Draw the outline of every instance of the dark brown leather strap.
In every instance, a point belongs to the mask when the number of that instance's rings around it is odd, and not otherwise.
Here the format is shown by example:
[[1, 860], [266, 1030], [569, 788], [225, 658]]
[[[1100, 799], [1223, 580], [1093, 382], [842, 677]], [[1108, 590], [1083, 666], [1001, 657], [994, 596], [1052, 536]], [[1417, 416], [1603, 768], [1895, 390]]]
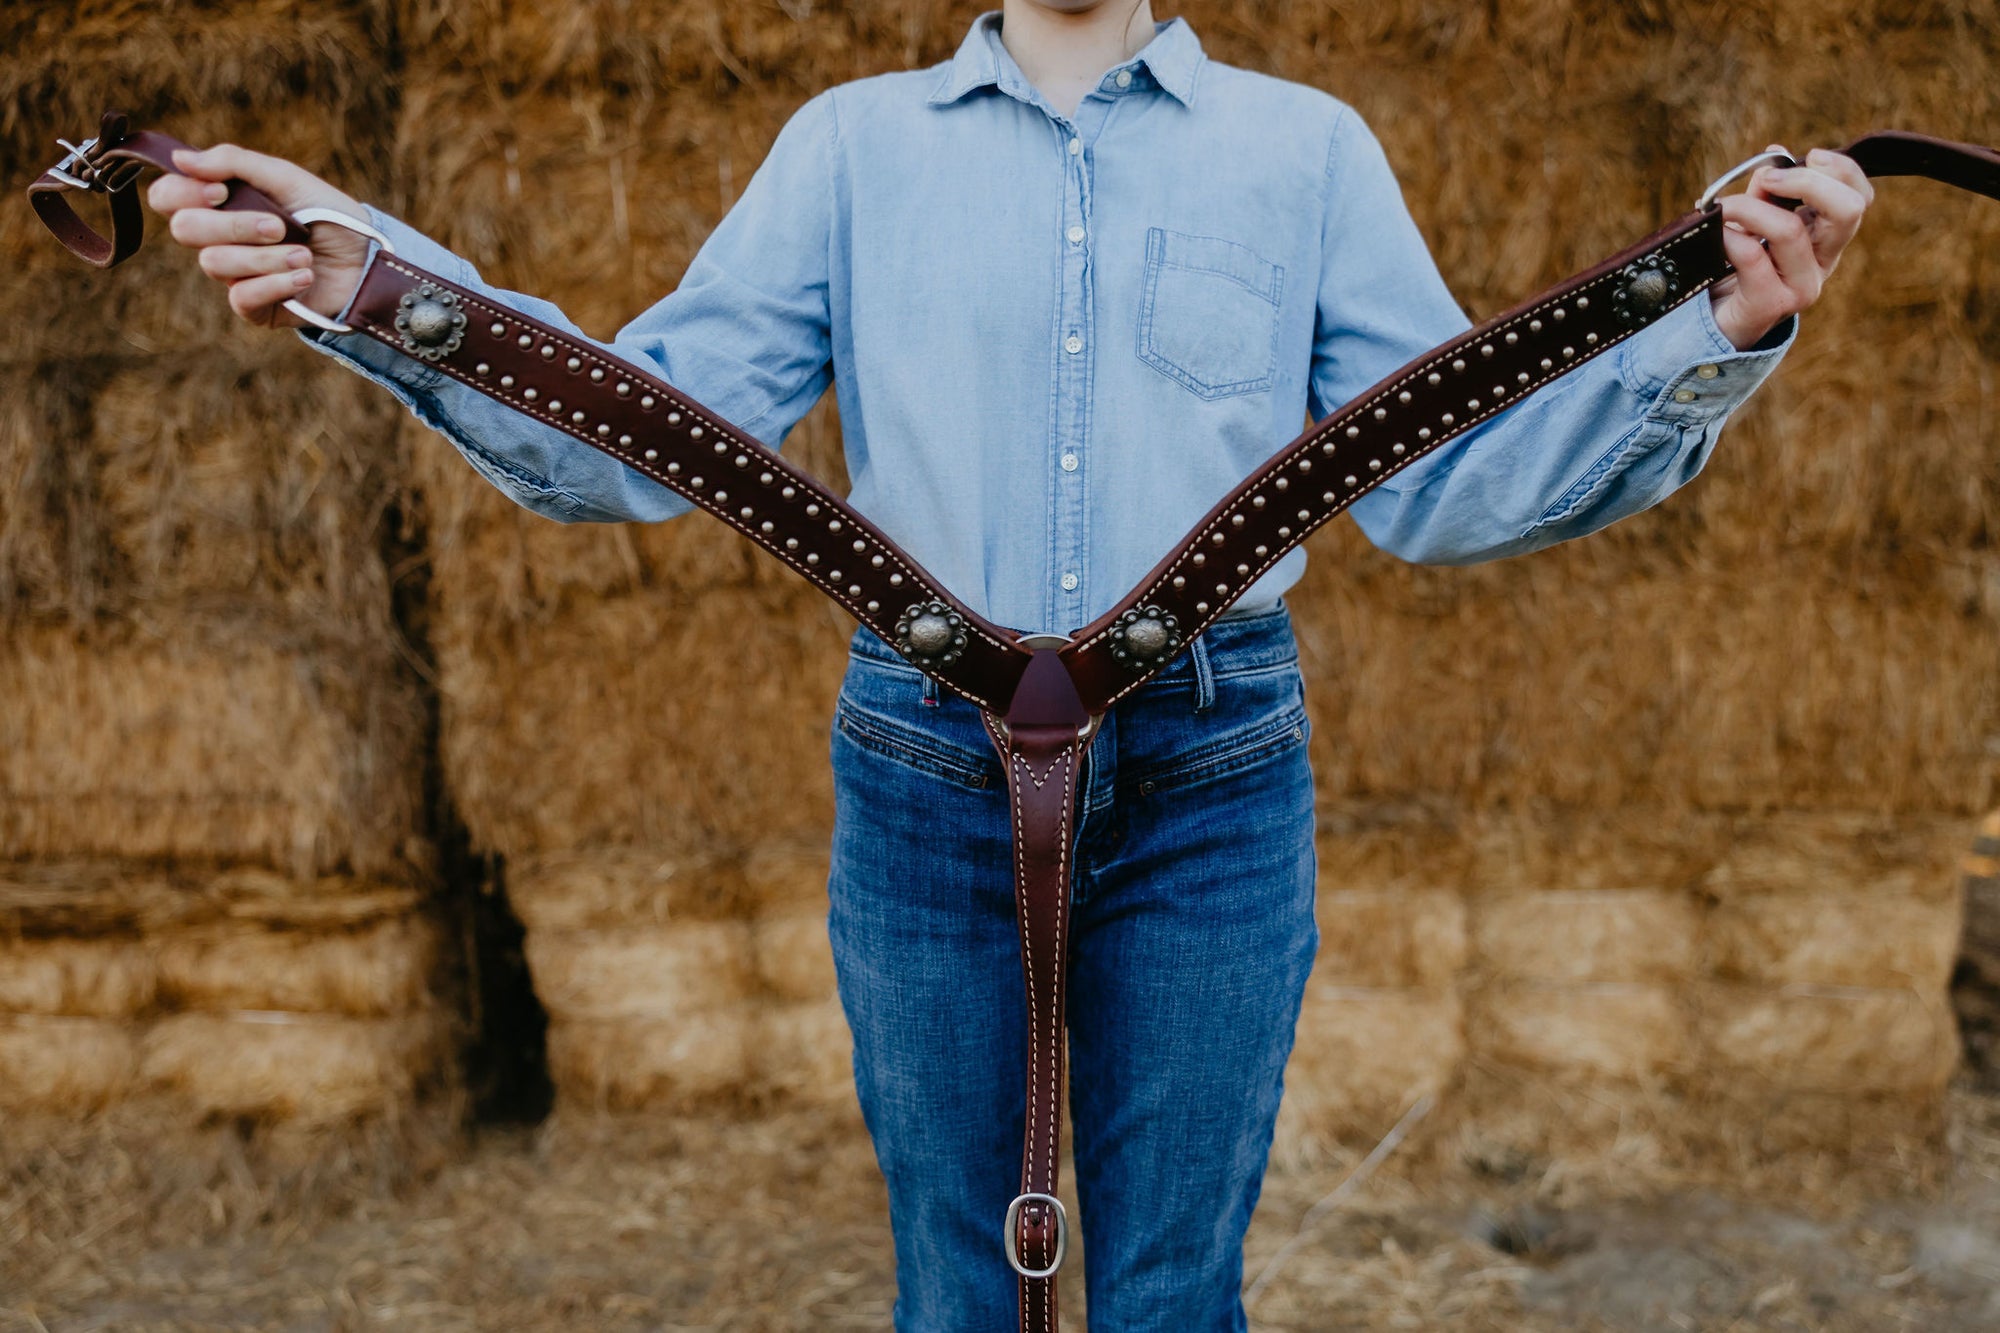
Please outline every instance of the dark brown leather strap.
[[987, 710], [981, 715], [1005, 770], [1012, 824], [1016, 904], [1027, 1004], [1024, 1145], [1019, 1192], [1004, 1218], [1004, 1246], [1017, 1275], [1021, 1329], [1054, 1333], [1057, 1327], [1056, 1274], [1067, 1251], [1068, 1223], [1057, 1195], [1066, 1049], [1066, 985], [1075, 817], [1080, 770], [1098, 721], [1085, 707], [1053, 646], [1036, 647], [1005, 719]]
[[[1728, 271], [1718, 208], [1708, 202], [1629, 248], [1417, 358], [1297, 438], [1225, 496], [1125, 599], [1072, 638], [1027, 639], [966, 609], [871, 523], [763, 445], [643, 369], [381, 251], [370, 264], [350, 312], [354, 328], [612, 456], [716, 515], [801, 573], [926, 672], [978, 704], [1007, 776], [1028, 1023], [1025, 1139], [1020, 1193], [1008, 1211], [1004, 1246], [1020, 1277], [1019, 1304], [1023, 1332], [1056, 1333], [1055, 1273], [1066, 1247], [1067, 1222], [1055, 1200], [1063, 1070], [1069, 906], [1078, 776], [1101, 713], [1164, 667], [1285, 553], [1380, 482], [1701, 294]], [[123, 117], [109, 113], [99, 138], [29, 187], [36, 210], [62, 242], [89, 262], [108, 268], [136, 250], [141, 228], [130, 162], [170, 169], [175, 139], [127, 132]], [[1844, 149], [1870, 176], [1921, 175], [2000, 199], [2000, 153], [1896, 130], [1864, 135]], [[62, 193], [76, 188], [110, 195], [114, 232], [109, 242], [81, 222]], [[228, 206], [284, 214], [251, 188], [233, 181]]]

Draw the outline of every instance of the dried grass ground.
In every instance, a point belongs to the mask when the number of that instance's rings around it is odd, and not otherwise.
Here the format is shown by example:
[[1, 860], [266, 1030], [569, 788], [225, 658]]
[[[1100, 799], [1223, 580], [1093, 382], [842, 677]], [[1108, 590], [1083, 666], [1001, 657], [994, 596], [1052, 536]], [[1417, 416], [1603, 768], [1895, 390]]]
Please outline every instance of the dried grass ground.
[[[596, 1330], [813, 1330], [886, 1328], [893, 1290], [882, 1189], [859, 1124], [850, 1116], [813, 1111], [765, 1118], [558, 1118], [536, 1132], [486, 1132], [465, 1148], [420, 1119], [354, 1136], [255, 1137], [220, 1128], [135, 1156], [116, 1119], [77, 1129], [9, 1127], [9, 1167], [0, 1182], [0, 1332], [69, 1333], [241, 1330], [304, 1333]], [[1252, 1327], [1270, 1330], [1814, 1330], [1989, 1330], [2000, 1316], [2000, 1094], [1954, 1089], [1946, 1145], [1934, 1152], [1816, 1163], [1793, 1158], [1779, 1175], [1576, 1176], [1557, 1163], [1521, 1161], [1502, 1171], [1455, 1161], [1446, 1120], [1426, 1126], [1316, 1226], [1252, 1307]], [[1247, 1271], [1254, 1277], [1353, 1166], [1352, 1158], [1272, 1173], [1250, 1235]], [[1074, 1278], [1066, 1329], [1084, 1327]]]

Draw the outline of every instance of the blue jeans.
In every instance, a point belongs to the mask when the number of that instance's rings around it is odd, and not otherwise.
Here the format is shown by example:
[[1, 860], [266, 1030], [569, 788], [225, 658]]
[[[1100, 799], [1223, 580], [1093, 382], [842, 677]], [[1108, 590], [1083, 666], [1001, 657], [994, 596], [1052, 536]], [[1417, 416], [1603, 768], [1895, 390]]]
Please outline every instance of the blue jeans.
[[[1242, 1241], [1260, 1188], [1306, 978], [1317, 947], [1313, 796], [1301, 678], [1289, 611], [1282, 600], [1267, 611], [1219, 621], [1165, 670], [1108, 712], [1081, 771], [1069, 988], [1070, 1108], [1091, 1330], [1243, 1330]], [[1001, 1219], [1018, 1186], [1024, 1119], [1025, 1001], [1014, 913], [1007, 789], [974, 705], [930, 682], [865, 628], [856, 629], [830, 740], [836, 800], [829, 925], [842, 1003], [852, 1030], [858, 1096], [888, 1188], [899, 1288], [894, 1324], [903, 1333], [1014, 1333], [1017, 1283], [1002, 1254]]]

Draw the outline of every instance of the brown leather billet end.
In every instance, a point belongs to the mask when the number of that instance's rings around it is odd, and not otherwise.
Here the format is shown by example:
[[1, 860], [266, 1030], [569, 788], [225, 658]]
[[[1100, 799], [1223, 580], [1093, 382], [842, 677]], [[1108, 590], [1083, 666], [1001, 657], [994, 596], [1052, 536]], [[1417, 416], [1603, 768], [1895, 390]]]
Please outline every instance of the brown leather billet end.
[[[127, 115], [116, 110], [105, 112], [97, 135], [81, 160], [71, 153], [28, 186], [28, 200], [46, 227], [74, 256], [94, 267], [111, 269], [138, 251], [143, 239], [144, 215], [136, 184], [146, 168], [183, 175], [172, 161], [173, 152], [191, 147], [170, 136], [148, 131], [129, 133]], [[227, 180], [228, 196], [216, 207], [222, 211], [270, 213], [285, 222], [285, 243], [306, 244], [310, 233], [260, 190], [240, 180]], [[70, 196], [102, 193], [107, 199], [111, 223], [108, 237], [83, 220]]]

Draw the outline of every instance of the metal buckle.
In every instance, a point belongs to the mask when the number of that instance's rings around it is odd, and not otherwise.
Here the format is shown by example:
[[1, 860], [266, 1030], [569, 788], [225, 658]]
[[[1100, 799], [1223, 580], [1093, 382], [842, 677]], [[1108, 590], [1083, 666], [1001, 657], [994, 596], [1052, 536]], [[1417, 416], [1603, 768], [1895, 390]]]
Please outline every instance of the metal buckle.
[[[1004, 1243], [1007, 1260], [1014, 1271], [1026, 1278], [1039, 1279], [1051, 1277], [1060, 1269], [1066, 1258], [1068, 1227], [1066, 1211], [1062, 1203], [1051, 1195], [1039, 1193], [1025, 1193], [1015, 1198], [1008, 1207], [1004, 1224]], [[1021, 1207], [1028, 1202], [1045, 1203], [1053, 1208], [1056, 1220], [1056, 1244], [1054, 1260], [1047, 1268], [1038, 1270], [1027, 1268], [1021, 1261], [1016, 1233]]]
[[1797, 166], [1798, 162], [1785, 150], [1766, 150], [1746, 159], [1711, 182], [1694, 207], [1696, 211], [1705, 210], [1712, 204], [1723, 188], [1739, 177], [1768, 162], [1782, 163], [1786, 167]]
[[[290, 214], [291, 219], [303, 226], [316, 222], [331, 222], [373, 239], [381, 249], [390, 254], [395, 254], [393, 243], [382, 233], [370, 224], [338, 210], [320, 207], [307, 207]], [[295, 298], [284, 301], [283, 307], [306, 322], [329, 332], [344, 333], [353, 331], [352, 326], [324, 316], [306, 307]]]
[[[99, 143], [96, 137], [89, 138], [80, 146], [59, 137], [56, 142], [69, 152], [60, 162], [48, 170], [48, 174], [74, 188], [91, 191], [101, 188], [96, 183], [97, 171], [89, 156]], [[75, 166], [84, 174], [80, 176], [71, 173], [68, 168]]]

